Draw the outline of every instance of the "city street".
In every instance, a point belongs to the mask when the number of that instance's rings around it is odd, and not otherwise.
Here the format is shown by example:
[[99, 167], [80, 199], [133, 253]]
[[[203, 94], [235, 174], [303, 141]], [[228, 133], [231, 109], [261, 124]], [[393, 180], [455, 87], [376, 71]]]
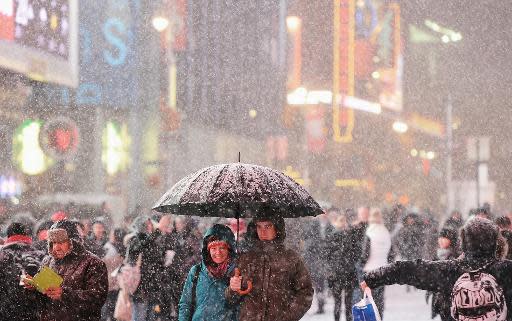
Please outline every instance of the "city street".
[[[384, 320], [403, 321], [431, 321], [430, 315], [431, 317], [430, 305], [425, 304], [425, 291], [413, 290], [407, 294], [405, 286], [394, 285], [386, 287], [386, 295]], [[315, 302], [313, 303], [312, 307], [306, 316], [300, 320], [307, 321], [333, 321], [333, 305], [332, 298], [329, 298], [325, 314], [318, 315], [314, 314], [317, 309]], [[341, 320], [344, 320], [344, 313], [342, 310], [342, 316]], [[439, 317], [437, 317], [433, 320], [440, 321]]]

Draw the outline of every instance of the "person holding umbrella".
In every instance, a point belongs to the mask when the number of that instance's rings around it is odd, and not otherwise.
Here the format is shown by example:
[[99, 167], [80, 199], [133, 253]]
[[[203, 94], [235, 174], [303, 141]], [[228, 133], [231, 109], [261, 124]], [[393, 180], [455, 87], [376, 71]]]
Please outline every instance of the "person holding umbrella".
[[252, 235], [247, 235], [255, 240], [254, 245], [248, 252], [241, 255], [237, 266], [240, 270], [244, 280], [252, 281], [253, 290], [244, 296], [238, 293], [242, 288], [242, 276], [231, 276], [230, 285], [226, 292], [227, 301], [234, 303], [241, 302], [240, 315], [239, 321], [250, 321], [254, 320], [269, 321], [273, 320], [296, 321], [301, 319], [311, 306], [314, 292], [310, 275], [301, 257], [292, 250], [286, 248], [283, 243], [286, 235], [284, 219], [280, 217], [254, 218], [250, 224], [254, 224], [256, 228]]
[[[241, 254], [237, 265], [242, 272], [243, 279], [238, 272], [229, 282], [229, 286], [226, 290], [226, 299], [230, 304], [241, 303], [240, 321], [257, 320], [261, 321], [274, 320], [290, 321], [299, 320], [311, 306], [313, 293], [310, 275], [303, 261], [297, 253], [285, 247], [284, 240], [286, 236], [284, 218], [295, 218], [319, 215], [323, 212], [322, 208], [302, 186], [278, 170], [262, 166], [237, 162], [233, 163], [213, 165], [199, 170], [183, 178], [174, 185], [158, 200], [153, 209], [162, 213], [172, 213], [176, 215], [235, 218], [255, 218], [247, 227], [246, 239], [250, 247], [246, 253]], [[247, 289], [242, 289], [242, 283], [247, 283]]]
[[184, 286], [179, 304], [179, 308], [178, 321], [198, 321], [202, 320], [217, 321], [238, 321], [238, 303], [233, 304], [226, 301], [224, 294], [229, 284], [229, 277], [234, 273], [236, 253], [235, 250], [235, 238], [233, 232], [226, 225], [215, 224], [204, 235], [201, 253], [202, 253], [202, 263], [195, 265], [191, 268]]

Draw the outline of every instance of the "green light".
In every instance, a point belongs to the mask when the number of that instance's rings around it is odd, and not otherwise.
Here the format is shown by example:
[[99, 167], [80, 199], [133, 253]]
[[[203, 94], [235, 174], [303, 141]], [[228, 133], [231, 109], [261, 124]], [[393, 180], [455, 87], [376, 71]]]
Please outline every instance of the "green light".
[[110, 175], [114, 175], [119, 172], [124, 171], [128, 168], [130, 161], [129, 149], [131, 142], [131, 140], [128, 134], [128, 129], [126, 124], [121, 125], [112, 121], [108, 121], [103, 131], [102, 142], [103, 146], [102, 155], [102, 159], [106, 172]]
[[47, 157], [42, 150], [39, 144], [39, 135], [42, 125], [42, 121], [38, 120], [25, 120], [15, 131], [13, 141], [13, 161], [22, 172], [29, 175], [38, 175], [42, 173], [52, 166], [54, 162], [51, 158]]

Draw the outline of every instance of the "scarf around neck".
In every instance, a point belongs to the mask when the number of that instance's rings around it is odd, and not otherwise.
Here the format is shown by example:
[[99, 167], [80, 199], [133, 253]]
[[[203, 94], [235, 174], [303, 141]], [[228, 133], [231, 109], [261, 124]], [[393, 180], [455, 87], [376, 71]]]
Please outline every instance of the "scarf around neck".
[[212, 276], [218, 279], [225, 277], [228, 270], [228, 268], [230, 264], [230, 259], [227, 259], [227, 260], [220, 264], [212, 263], [207, 265], [208, 270]]

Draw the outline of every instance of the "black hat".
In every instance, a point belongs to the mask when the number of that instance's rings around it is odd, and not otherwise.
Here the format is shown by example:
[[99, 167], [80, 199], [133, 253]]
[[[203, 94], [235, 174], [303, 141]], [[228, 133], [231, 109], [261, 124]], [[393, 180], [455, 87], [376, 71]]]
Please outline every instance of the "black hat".
[[7, 237], [12, 237], [10, 236], [18, 235], [31, 236], [31, 229], [29, 228], [25, 225], [21, 223], [16, 222], [12, 222], [7, 228]]
[[479, 255], [494, 255], [496, 250], [497, 240], [499, 231], [497, 225], [485, 218], [476, 217], [467, 221], [461, 231], [462, 245], [463, 252], [470, 252]]

